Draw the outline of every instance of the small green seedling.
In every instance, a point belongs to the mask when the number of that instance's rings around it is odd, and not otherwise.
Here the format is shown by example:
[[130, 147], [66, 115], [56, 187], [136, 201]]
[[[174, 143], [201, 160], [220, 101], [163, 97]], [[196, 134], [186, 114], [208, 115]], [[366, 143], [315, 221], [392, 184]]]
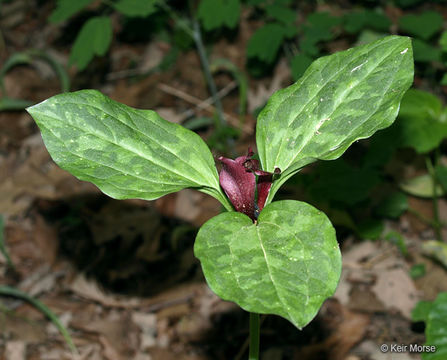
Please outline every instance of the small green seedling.
[[341, 257], [333, 226], [324, 213], [303, 202], [292, 200], [271, 202], [281, 185], [307, 165], [317, 160], [331, 160], [340, 157], [354, 141], [369, 137], [377, 131], [390, 125], [398, 114], [400, 100], [413, 81], [413, 59], [410, 38], [390, 36], [371, 43], [317, 59], [296, 83], [274, 94], [257, 119], [256, 140], [259, 160], [254, 159], [252, 151], [234, 160], [221, 157], [222, 168], [219, 175], [211, 152], [199, 136], [179, 125], [164, 121], [155, 111], [134, 109], [114, 101], [94, 90], [86, 90], [58, 95], [27, 109], [40, 127], [45, 144], [56, 163], [82, 180], [91, 181], [109, 196], [118, 199], [135, 198], [152, 200], [184, 188], [194, 188], [218, 199], [227, 211], [207, 221], [198, 232], [194, 248], [195, 255], [199, 258], [206, 280], [213, 291], [223, 299], [235, 302], [251, 314], [250, 359], [259, 359], [259, 314], [276, 314], [287, 319], [300, 329], [307, 325], [316, 315], [324, 300], [334, 293], [341, 273]]

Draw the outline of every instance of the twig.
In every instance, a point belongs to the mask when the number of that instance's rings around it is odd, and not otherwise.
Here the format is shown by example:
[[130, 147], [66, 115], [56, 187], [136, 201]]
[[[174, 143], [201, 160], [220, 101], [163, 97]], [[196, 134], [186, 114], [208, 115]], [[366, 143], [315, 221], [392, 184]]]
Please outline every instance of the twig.
[[[202, 100], [196, 97], [186, 93], [176, 88], [170, 86], [166, 84], [161, 83], [156, 86], [164, 92], [177, 97], [185, 101], [195, 105], [200, 108], [214, 114], [215, 110], [214, 105], [210, 104], [205, 107], [204, 103], [209, 101], [209, 99], [205, 100]], [[237, 127], [239, 124], [239, 119], [236, 118], [228, 114], [224, 113], [226, 120], [233, 126]], [[251, 127], [247, 125], [244, 125], [241, 131], [247, 134], [251, 134], [252, 132]]]

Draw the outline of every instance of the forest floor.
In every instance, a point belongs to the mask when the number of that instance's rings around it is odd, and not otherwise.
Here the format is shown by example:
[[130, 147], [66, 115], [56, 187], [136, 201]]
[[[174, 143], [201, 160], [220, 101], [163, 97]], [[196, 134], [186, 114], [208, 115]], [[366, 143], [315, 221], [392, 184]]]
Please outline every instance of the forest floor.
[[[220, 205], [211, 197], [192, 190], [185, 190], [150, 202], [138, 200], [119, 201], [108, 198], [93, 185], [80, 181], [54, 164], [48, 153], [35, 123], [25, 111], [0, 112], [0, 212], [5, 220], [4, 239], [14, 267], [10, 267], [0, 252], [0, 284], [16, 288], [38, 299], [53, 311], [68, 329], [80, 354], [78, 359], [194, 360], [247, 359], [248, 315], [234, 304], [220, 300], [207, 286], [192, 247], [198, 227], [220, 211]], [[404, 257], [397, 247], [385, 241], [368, 241], [349, 236], [340, 240], [343, 257], [343, 274], [336, 294], [325, 303], [316, 318], [300, 332], [285, 320], [275, 316], [262, 317], [261, 344], [262, 359], [338, 360], [391, 359], [390, 355], [380, 352], [380, 344], [424, 344], [423, 326], [411, 322], [410, 312], [419, 300], [433, 300], [440, 291], [447, 291], [447, 272], [437, 263], [421, 255], [419, 248], [422, 239], [434, 238], [433, 231], [411, 214], [405, 214], [387, 226], [405, 234], [410, 255]], [[137, 61], [137, 74], [157, 65], [170, 48], [170, 44], [155, 40], [148, 43], [130, 44], [115, 42], [107, 59], [98, 59], [82, 74], [71, 68], [72, 89], [96, 88], [114, 99], [134, 107], [154, 109], [169, 121], [182, 122], [192, 111], [196, 116], [211, 115], [214, 108], [203, 104], [209, 97], [197, 53], [189, 49], [168, 70], [141, 77], [127, 70], [130, 63]], [[72, 354], [55, 326], [39, 311], [27, 302], [13, 297], [0, 297], [0, 360], [71, 359]], [[65, 65], [68, 60], [70, 45], [60, 43], [63, 29], [45, 21], [51, 9], [47, 4], [37, 11], [28, 1], [18, 0], [9, 5], [8, 14], [1, 19], [5, 51], [0, 51], [0, 62], [4, 62], [10, 55], [33, 47], [42, 48]], [[5, 85], [9, 96], [38, 102], [60, 92], [59, 80], [45, 63], [36, 61], [35, 66], [17, 66], [5, 75]], [[241, 154], [254, 144], [255, 119], [250, 113], [265, 102], [274, 91], [291, 83], [289, 68], [284, 61], [279, 61], [271, 76], [262, 80], [250, 79], [247, 98], [249, 110], [236, 152]], [[211, 58], [225, 57], [244, 69], [246, 44], [256, 25], [242, 19], [238, 36], [231, 41], [219, 40], [212, 48]], [[239, 97], [236, 83], [225, 72], [216, 75], [218, 89], [227, 89], [222, 101], [230, 122], [237, 125]], [[431, 201], [412, 199], [412, 206], [429, 218], [433, 215]], [[409, 270], [415, 263], [425, 263], [426, 275], [415, 280], [409, 276]], [[419, 355], [406, 352], [392, 355], [394, 360], [420, 359]], [[447, 202], [440, 200], [440, 219], [447, 222]], [[213, 130], [205, 129], [201, 135], [206, 138]], [[344, 44], [333, 45], [344, 49]]]

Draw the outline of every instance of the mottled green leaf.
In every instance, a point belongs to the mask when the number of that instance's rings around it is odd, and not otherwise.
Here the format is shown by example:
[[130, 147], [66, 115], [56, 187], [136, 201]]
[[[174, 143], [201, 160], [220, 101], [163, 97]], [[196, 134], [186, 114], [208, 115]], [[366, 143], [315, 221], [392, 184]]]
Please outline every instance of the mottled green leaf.
[[207, 193], [228, 204], [219, 186], [217, 173], [212, 155], [203, 140], [196, 134], [178, 125], [161, 119], [155, 111], [134, 109], [114, 101], [95, 90], [84, 90], [79, 92], [60, 94], [28, 109], [40, 128], [45, 143], [51, 155], [57, 164], [80, 179], [94, 183], [106, 194], [116, 199], [135, 198], [151, 200], [188, 187]]
[[422, 353], [422, 360], [445, 360], [447, 357], [447, 291], [439, 294], [433, 303], [429, 313], [425, 331], [426, 339], [425, 345], [436, 347], [434, 352], [426, 352]]
[[109, 47], [112, 39], [112, 27], [110, 18], [106, 17], [92, 17], [83, 26], [78, 35], [72, 48], [69, 61], [70, 64], [76, 64], [79, 70], [83, 70], [93, 58], [95, 55], [102, 56], [105, 54]]
[[236, 27], [238, 23], [240, 12], [240, 4], [239, 0], [201, 0], [198, 8], [197, 17], [201, 20], [205, 30], [213, 30], [225, 26], [232, 28]]
[[[428, 174], [424, 174], [407, 180], [402, 181], [399, 185], [400, 189], [409, 194], [415, 196], [426, 198], [433, 198], [433, 181], [432, 177]], [[442, 196], [446, 193], [441, 186], [437, 184], [436, 191], [437, 196]]]
[[161, 0], [120, 0], [113, 4], [114, 8], [118, 11], [127, 16], [132, 17], [145, 17], [150, 15], [157, 10], [156, 4]]
[[93, 2], [93, 0], [58, 0], [57, 5], [55, 9], [51, 14], [48, 21], [55, 23], [63, 21], [67, 19], [73, 15], [81, 10], [89, 4]]
[[272, 63], [275, 59], [279, 49], [284, 39], [285, 35], [285, 29], [282, 25], [275, 23], [270, 23], [272, 24], [267, 24], [257, 30], [250, 39], [247, 46], [247, 57], [255, 57], [267, 63]]
[[275, 314], [286, 318], [299, 328], [303, 327], [313, 319], [325, 299], [333, 294], [339, 280], [341, 269], [341, 258], [333, 227], [327, 217], [321, 212], [308, 204], [291, 200], [273, 202], [263, 209], [256, 225], [244, 214], [235, 212], [223, 213], [205, 223], [198, 233], [194, 248], [195, 255], [200, 259], [205, 277], [212, 290], [223, 299], [235, 302], [247, 311], [258, 313]]
[[280, 179], [273, 184], [270, 199], [282, 183], [304, 166], [318, 159], [330, 160], [338, 158], [356, 140], [369, 137], [375, 132], [390, 125], [397, 115], [401, 98], [413, 81], [413, 64], [411, 43], [409, 37], [389, 36], [381, 40], [318, 59], [310, 66], [301, 79], [291, 86], [275, 93], [258, 117], [256, 137], [260, 159], [264, 170], [272, 172], [277, 167], [283, 172]]
[[408, 34], [413, 35], [422, 39], [427, 40], [442, 29], [443, 19], [442, 15], [440, 13], [433, 11], [427, 11], [417, 15], [411, 14], [405, 15], [400, 17], [399, 22], [399, 27]]

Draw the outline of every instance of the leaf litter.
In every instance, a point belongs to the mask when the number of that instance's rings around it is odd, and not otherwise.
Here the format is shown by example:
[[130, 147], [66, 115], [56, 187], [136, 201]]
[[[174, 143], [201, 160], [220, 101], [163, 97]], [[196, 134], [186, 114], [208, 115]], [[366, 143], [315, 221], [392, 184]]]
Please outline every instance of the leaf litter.
[[[16, 269], [14, 273], [0, 254], [0, 283], [16, 287], [37, 297], [54, 311], [69, 330], [79, 351], [79, 359], [199, 360], [234, 357], [248, 336], [246, 315], [230, 303], [221, 301], [207, 288], [192, 252], [190, 239], [194, 229], [219, 211], [219, 205], [207, 196], [187, 190], [149, 204], [129, 201], [124, 205], [105, 199], [94, 186], [79, 181], [54, 165], [29, 117], [23, 114], [1, 113], [0, 121], [0, 212], [5, 218], [5, 243]], [[416, 334], [402, 332], [403, 324], [409, 329], [408, 313], [418, 299], [432, 299], [447, 283], [445, 270], [428, 258], [419, 256], [414, 246], [410, 251], [413, 260], [404, 259], [394, 246], [383, 242], [357, 244], [343, 239], [344, 261], [343, 276], [335, 297], [326, 303], [316, 320], [300, 334], [277, 317], [267, 317], [263, 325], [268, 349], [265, 356], [275, 360], [290, 354], [296, 358], [311, 359], [322, 353], [332, 354], [331, 359], [360, 359], [363, 353], [379, 359], [378, 340], [388, 339], [406, 341]], [[24, 302], [2, 297], [0, 303], [0, 357], [9, 360], [34, 359], [72, 359], [61, 336], [41, 314]], [[115, 98], [134, 106], [169, 109], [169, 118], [178, 122], [191, 105], [183, 100], [155, 89], [159, 83], [171, 84], [203, 102], [208, 96], [195, 52], [189, 52], [175, 70], [147, 78], [140, 82], [130, 82], [123, 78], [109, 81], [103, 88]], [[39, 101], [59, 91], [57, 78], [46, 79], [42, 69], [17, 68], [6, 77], [8, 89], [15, 95]], [[289, 81], [290, 74], [284, 61], [280, 60], [270, 81], [253, 81], [248, 94], [249, 111], [262, 106], [269, 95]], [[218, 43], [216, 55], [227, 54], [237, 64], [244, 65], [245, 59], [239, 48], [255, 30], [245, 14], [241, 24], [240, 44]], [[8, 38], [15, 39], [10, 52], [22, 46], [29, 37], [27, 31], [18, 27], [28, 6], [21, 0], [18, 10], [12, 9], [7, 28]], [[135, 44], [135, 54], [144, 53], [138, 71], [145, 71], [156, 65], [163, 45], [157, 44], [149, 54], [147, 47]], [[428, 269], [424, 278], [413, 280], [408, 275], [409, 266], [416, 262], [424, 262]], [[237, 96], [231, 92], [224, 101], [226, 113], [238, 119], [232, 104], [237, 104]], [[113, 60], [112, 68], [116, 75], [127, 67], [122, 55]], [[27, 25], [38, 28], [46, 26], [41, 18]], [[137, 287], [121, 292], [117, 288], [133, 282]], [[417, 230], [406, 234], [415, 237], [425, 229], [418, 223]], [[103, 86], [96, 78], [91, 78], [91, 87]], [[254, 119], [247, 119], [253, 135]], [[410, 217], [408, 221], [412, 228], [418, 221]], [[427, 203], [416, 205], [429, 212]], [[198, 110], [197, 116], [206, 114], [205, 110]], [[81, 74], [77, 86], [85, 80]], [[218, 82], [228, 81], [224, 75]], [[441, 206], [441, 216], [447, 214]], [[81, 261], [89, 258], [87, 266]]]

